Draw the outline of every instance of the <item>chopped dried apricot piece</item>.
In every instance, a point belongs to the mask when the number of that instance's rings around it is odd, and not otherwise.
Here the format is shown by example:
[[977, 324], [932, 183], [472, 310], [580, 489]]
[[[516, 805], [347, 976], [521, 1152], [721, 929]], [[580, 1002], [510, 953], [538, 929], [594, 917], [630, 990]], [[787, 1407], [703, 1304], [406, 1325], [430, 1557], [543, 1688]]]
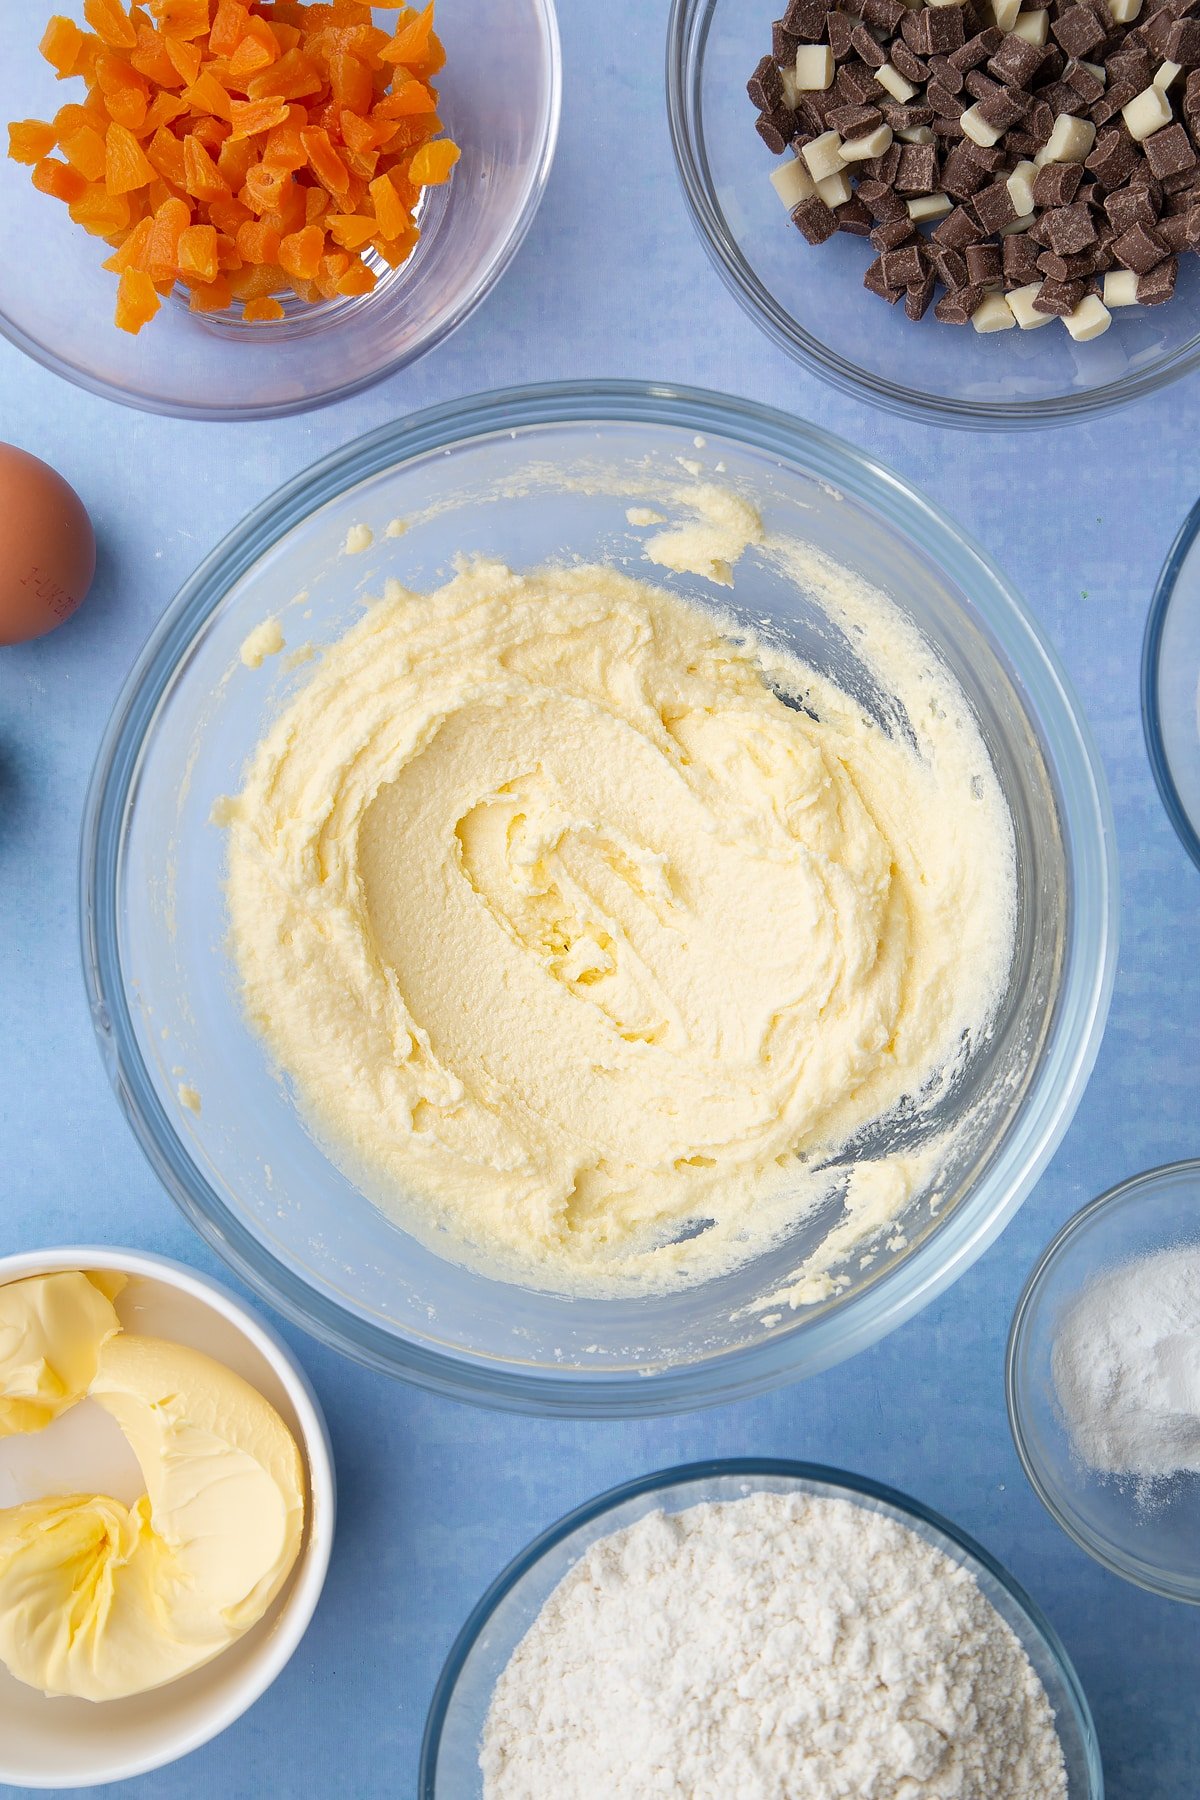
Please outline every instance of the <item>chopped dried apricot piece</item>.
[[209, 0], [149, 0], [150, 9], [166, 35], [187, 39], [193, 39], [205, 36], [210, 30]]
[[457, 146], [445, 138], [422, 145], [416, 152], [410, 166], [410, 178], [419, 187], [439, 185], [447, 180], [461, 153]]
[[84, 195], [77, 201], [71, 203], [69, 209], [71, 218], [91, 234], [110, 239], [128, 230], [130, 225], [131, 209], [128, 197], [110, 195], [103, 182], [90, 183]]
[[247, 322], [256, 323], [277, 321], [285, 316], [284, 309], [281, 303], [273, 297], [264, 297], [246, 301], [243, 307], [242, 316]]
[[356, 252], [370, 242], [377, 233], [379, 228], [374, 218], [364, 215], [331, 213], [326, 216], [325, 224], [329, 235], [340, 248]]
[[156, 211], [144, 254], [146, 270], [154, 281], [174, 281], [178, 273], [178, 243], [190, 220], [190, 210], [184, 199], [170, 198], [163, 202]]
[[147, 185], [155, 178], [155, 172], [138, 141], [127, 127], [113, 120], [109, 125], [106, 137], [106, 182], [111, 193], [122, 194]]
[[229, 72], [234, 81], [240, 83], [268, 68], [280, 58], [279, 45], [267, 21], [256, 16], [251, 16], [247, 19], [244, 33], [229, 60]]
[[235, 51], [240, 40], [247, 27], [249, 0], [219, 0], [208, 36], [208, 49], [214, 57], [228, 57]]
[[374, 211], [378, 235], [390, 240], [398, 239], [408, 223], [408, 215], [391, 180], [386, 174], [371, 182], [369, 191]]
[[185, 40], [168, 36], [164, 40], [168, 56], [183, 85], [188, 86], [194, 83], [198, 77], [202, 66], [203, 54], [201, 47], [193, 40]]
[[309, 129], [303, 131], [301, 135], [310, 167], [324, 186], [335, 195], [346, 194], [350, 184], [349, 171], [333, 146], [326, 129]]
[[54, 68], [59, 79], [66, 78], [77, 71], [85, 43], [84, 34], [75, 22], [61, 15], [55, 15], [51, 19], [39, 45], [41, 55]]
[[283, 237], [280, 244], [278, 260], [287, 273], [294, 278], [309, 281], [313, 280], [319, 271], [325, 243], [324, 233], [319, 226], [308, 225]]
[[287, 122], [289, 114], [287, 102], [279, 99], [265, 100], [231, 101], [230, 121], [232, 128], [230, 135], [232, 141], [257, 137]]
[[8, 156], [19, 163], [35, 165], [48, 156], [58, 142], [54, 125], [31, 119], [11, 123], [8, 128], [9, 140]]
[[145, 148], [146, 155], [160, 177], [179, 190], [186, 190], [186, 164], [184, 144], [177, 139], [164, 127], [160, 127]]
[[375, 273], [360, 260], [353, 260], [348, 268], [335, 284], [337, 293], [345, 297], [358, 296], [374, 291], [377, 279]]
[[209, 201], [230, 195], [231, 190], [208, 150], [195, 137], [193, 133], [183, 140], [184, 168], [184, 188], [187, 193], [202, 201]]
[[61, 140], [61, 148], [68, 161], [89, 182], [99, 182], [104, 178], [106, 170], [106, 139], [94, 126], [86, 125]]
[[193, 288], [190, 297], [190, 310], [199, 313], [208, 313], [225, 311], [229, 309], [232, 303], [232, 295], [227, 276], [219, 273], [215, 280], [207, 286]]
[[246, 262], [254, 264], [278, 263], [280, 259], [281, 237], [279, 231], [262, 220], [255, 219], [242, 225], [236, 235], [236, 243], [239, 253]]
[[39, 191], [70, 204], [81, 199], [87, 191], [87, 182], [82, 175], [68, 164], [51, 157], [46, 157], [39, 161], [34, 168], [32, 178], [33, 184]]
[[217, 231], [211, 224], [188, 225], [180, 234], [177, 247], [177, 265], [180, 278], [186, 283], [204, 285], [214, 282], [219, 274]]
[[140, 270], [128, 268], [121, 274], [116, 308], [115, 321], [119, 328], [136, 335], [158, 312], [161, 301], [149, 276]]

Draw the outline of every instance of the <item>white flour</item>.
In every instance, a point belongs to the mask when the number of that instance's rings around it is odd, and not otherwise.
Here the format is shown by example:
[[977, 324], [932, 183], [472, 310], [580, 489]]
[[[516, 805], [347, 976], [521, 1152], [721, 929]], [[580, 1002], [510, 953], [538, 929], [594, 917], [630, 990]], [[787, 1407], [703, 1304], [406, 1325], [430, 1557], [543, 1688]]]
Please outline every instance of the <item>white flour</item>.
[[905, 1527], [849, 1501], [760, 1492], [738, 1501], [703, 1504], [673, 1515], [658, 1512], [597, 1542], [559, 1584], [500, 1676], [486, 1723], [480, 1760], [486, 1800], [981, 1800], [1067, 1800], [1066, 1777], [1049, 1701], [1021, 1646], [968, 1573]]
[[1121, 1265], [1094, 1281], [1066, 1315], [1054, 1347], [1052, 1365], [1055, 1385], [1075, 1450], [1094, 1471], [1151, 1480], [1182, 1471], [1200, 1471], [1200, 1247], [1187, 1246], [1158, 1253]]

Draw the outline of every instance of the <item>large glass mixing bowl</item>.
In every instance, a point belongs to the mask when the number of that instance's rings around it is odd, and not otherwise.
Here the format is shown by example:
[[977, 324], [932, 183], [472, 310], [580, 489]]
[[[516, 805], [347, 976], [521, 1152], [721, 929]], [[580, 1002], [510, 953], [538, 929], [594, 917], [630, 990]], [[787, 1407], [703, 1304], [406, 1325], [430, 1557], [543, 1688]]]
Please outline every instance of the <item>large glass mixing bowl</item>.
[[[364, 1362], [458, 1396], [542, 1412], [645, 1413], [728, 1399], [827, 1366], [872, 1342], [934, 1297], [982, 1252], [1025, 1197], [1067, 1127], [1097, 1050], [1114, 972], [1117, 897], [1111, 821], [1099, 761], [1054, 657], [1031, 616], [991, 563], [921, 496], [857, 451], [780, 413], [711, 394], [642, 384], [600, 383], [511, 390], [442, 406], [359, 440], [312, 468], [257, 509], [203, 564], [164, 614], [120, 698], [100, 752], [86, 808], [82, 861], [82, 923], [87, 982], [100, 1043], [123, 1107], [164, 1185], [217, 1252], [285, 1314]], [[319, 1149], [244, 1019], [224, 943], [223, 834], [208, 821], [215, 798], [234, 790], [267, 721], [306, 676], [280, 655], [249, 671], [238, 654], [251, 629], [276, 614], [291, 645], [336, 640], [388, 574], [419, 591], [441, 580], [457, 552], [496, 554], [518, 569], [566, 558], [640, 558], [639, 532], [626, 521], [627, 500], [681, 479], [680, 457], [756, 497], [768, 531], [802, 538], [890, 595], [920, 626], [970, 698], [1014, 819], [1020, 897], [1011, 977], [992, 1032], [973, 1051], [934, 1125], [966, 1119], [931, 1196], [918, 1196], [902, 1219], [905, 1240], [847, 1268], [843, 1292], [801, 1310], [756, 1308], [825, 1235], [827, 1216], [741, 1269], [691, 1289], [629, 1299], [565, 1297], [527, 1289], [443, 1258], [372, 1206]], [[815, 601], [753, 548], [741, 559], [732, 595], [686, 576], [662, 578], [705, 605], [717, 599], [776, 629], [805, 656], [852, 686], [866, 672]], [[894, 703], [863, 679], [861, 702], [895, 730]], [[342, 554], [351, 525], [373, 527], [374, 547], [354, 558]]]

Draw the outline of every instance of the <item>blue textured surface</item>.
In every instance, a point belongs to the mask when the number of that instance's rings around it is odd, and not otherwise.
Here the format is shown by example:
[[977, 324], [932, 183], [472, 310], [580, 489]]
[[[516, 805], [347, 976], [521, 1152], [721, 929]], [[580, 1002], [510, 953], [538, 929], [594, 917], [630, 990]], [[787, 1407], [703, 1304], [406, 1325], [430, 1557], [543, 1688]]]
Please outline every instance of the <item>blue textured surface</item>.
[[225, 1736], [176, 1767], [128, 1785], [138, 1796], [412, 1796], [426, 1704], [443, 1658], [478, 1592], [535, 1531], [605, 1486], [671, 1462], [723, 1453], [791, 1455], [837, 1463], [906, 1489], [951, 1516], [1010, 1567], [1052, 1618], [1076, 1663], [1096, 1714], [1111, 1800], [1190, 1800], [1200, 1788], [1200, 1612], [1147, 1597], [1100, 1571], [1050, 1523], [1021, 1476], [1005, 1425], [1002, 1358], [1010, 1312], [1032, 1262], [1062, 1221], [1094, 1194], [1133, 1171], [1199, 1150], [1200, 964], [1196, 942], [1200, 878], [1171, 832], [1150, 779], [1139, 726], [1137, 662], [1146, 608], [1161, 561], [1195, 494], [1195, 383], [1098, 424], [1033, 436], [964, 436], [908, 425], [837, 397], [757, 337], [713, 273], [685, 215], [671, 163], [660, 77], [666, 0], [611, 0], [603, 12], [562, 0], [567, 95], [560, 155], [540, 217], [501, 289], [450, 344], [405, 375], [338, 408], [278, 424], [221, 427], [147, 418], [78, 393], [0, 344], [0, 434], [55, 463], [85, 498], [100, 534], [101, 562], [94, 594], [76, 619], [43, 643], [0, 653], [0, 1144], [4, 1173], [0, 1251], [83, 1239], [142, 1245], [222, 1274], [157, 1186], [119, 1115], [93, 1044], [78, 966], [74, 864], [86, 776], [110, 706], [144, 636], [199, 557], [258, 500], [317, 456], [415, 407], [504, 382], [607, 374], [693, 381], [781, 405], [868, 448], [929, 492], [992, 552], [1034, 604], [1066, 662], [1100, 742], [1117, 812], [1123, 891], [1122, 947], [1115, 1002], [1097, 1070], [1067, 1139], [1041, 1184], [999, 1243], [950, 1293], [880, 1346], [830, 1374], [756, 1402], [674, 1420], [605, 1425], [523, 1421], [460, 1408], [359, 1370], [289, 1330], [329, 1413], [340, 1477], [341, 1527], [327, 1590], [308, 1638], [277, 1686]]

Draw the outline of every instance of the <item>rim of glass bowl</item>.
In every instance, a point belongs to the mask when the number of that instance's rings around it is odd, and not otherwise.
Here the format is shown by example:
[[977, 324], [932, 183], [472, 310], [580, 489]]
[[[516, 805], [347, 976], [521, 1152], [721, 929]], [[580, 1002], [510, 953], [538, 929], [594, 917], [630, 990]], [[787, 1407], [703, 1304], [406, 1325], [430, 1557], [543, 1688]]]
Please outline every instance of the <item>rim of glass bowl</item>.
[[419, 1800], [433, 1800], [441, 1738], [453, 1692], [466, 1661], [497, 1607], [519, 1584], [544, 1555], [582, 1529], [635, 1498], [727, 1478], [800, 1480], [841, 1490], [843, 1494], [878, 1501], [947, 1537], [1005, 1590], [1048, 1649], [1074, 1707], [1075, 1720], [1088, 1760], [1089, 1800], [1103, 1800], [1104, 1784], [1097, 1736], [1090, 1707], [1074, 1666], [1052, 1625], [1012, 1575], [987, 1550], [950, 1520], [899, 1490], [831, 1466], [782, 1459], [728, 1458], [681, 1465], [618, 1485], [568, 1513], [536, 1537], [505, 1568], [476, 1603], [451, 1648], [435, 1688], [423, 1736], [418, 1787]]
[[1185, 808], [1173, 775], [1161, 724], [1159, 666], [1162, 640], [1179, 577], [1193, 551], [1200, 528], [1200, 502], [1195, 504], [1183, 523], [1163, 565], [1150, 606], [1143, 640], [1141, 672], [1141, 705], [1144, 736], [1151, 770], [1163, 805], [1178, 836], [1193, 863], [1200, 867], [1200, 834]]
[[1115, 1557], [1044, 1479], [1025, 1433], [1022, 1385], [1018, 1375], [1030, 1313], [1047, 1275], [1074, 1237], [1104, 1211], [1135, 1194], [1155, 1190], [1163, 1181], [1187, 1174], [1200, 1178], [1200, 1158], [1182, 1159], [1144, 1171], [1111, 1187], [1072, 1216], [1049, 1243], [1029, 1276], [1014, 1312], [1007, 1344], [1005, 1374], [1006, 1404], [1011, 1434], [1022, 1468], [1036, 1495], [1059, 1527], [1097, 1563], [1114, 1575], [1156, 1595], [1200, 1606], [1200, 1587], [1170, 1584], [1155, 1577], [1138, 1559]]
[[[955, 1280], [991, 1243], [1027, 1195], [1065, 1131], [1095, 1060], [1112, 989], [1117, 935], [1115, 836], [1100, 760], [1053, 651], [1000, 572], [937, 508], [888, 469], [830, 435], [771, 408], [706, 391], [640, 382], [598, 381], [511, 388], [444, 404], [382, 427], [321, 460], [259, 505], [203, 562], [165, 611], [127, 679], [102, 741], [83, 812], [80, 873], [81, 931], [85, 981], [98, 1040], [118, 1098], [150, 1163], [178, 1206], [213, 1249], [265, 1300], [326, 1343], [371, 1366], [456, 1397], [524, 1411], [621, 1416], [653, 1414], [723, 1402], [828, 1367], [882, 1337]], [[915, 542], [971, 595], [1021, 678], [1055, 781], [1072, 884], [1062, 991], [1041, 1066], [994, 1162], [976, 1187], [910, 1257], [833, 1311], [717, 1358], [642, 1374], [540, 1371], [413, 1343], [321, 1295], [265, 1249], [221, 1201], [189, 1157], [140, 1057], [122, 978], [116, 920], [117, 875], [125, 815], [144, 740], [162, 695], [211, 609], [270, 546], [327, 501], [387, 467], [477, 437], [572, 422], [663, 425], [745, 444], [861, 500]]]
[[[531, 166], [535, 172], [522, 208], [509, 233], [484, 269], [423, 338], [371, 373], [313, 395], [250, 406], [208, 405], [202, 402], [163, 401], [150, 394], [131, 391], [93, 375], [84, 365], [62, 360], [0, 311], [0, 335], [33, 361], [76, 386], [127, 407], [154, 415], [221, 422], [266, 420], [315, 411], [369, 389], [415, 363], [447, 340], [486, 300], [511, 265], [539, 210], [554, 162], [561, 119], [563, 87], [562, 52], [555, 0], [534, 0], [541, 14], [547, 53], [549, 80], [548, 104], [538, 153]], [[346, 308], [361, 308], [361, 300], [347, 300]]]
[[1063, 425], [1077, 418], [1104, 413], [1148, 395], [1200, 367], [1200, 332], [1185, 347], [1141, 374], [1127, 376], [1086, 393], [1043, 400], [969, 402], [923, 392], [878, 375], [867, 375], [805, 330], [757, 278], [729, 230], [717, 201], [698, 123], [700, 104], [699, 81], [716, 0], [673, 0], [667, 29], [666, 74], [668, 121], [678, 174], [691, 215], [705, 249], [733, 296], [775, 343], [844, 393], [860, 401], [927, 422], [962, 428], [1014, 429]]

